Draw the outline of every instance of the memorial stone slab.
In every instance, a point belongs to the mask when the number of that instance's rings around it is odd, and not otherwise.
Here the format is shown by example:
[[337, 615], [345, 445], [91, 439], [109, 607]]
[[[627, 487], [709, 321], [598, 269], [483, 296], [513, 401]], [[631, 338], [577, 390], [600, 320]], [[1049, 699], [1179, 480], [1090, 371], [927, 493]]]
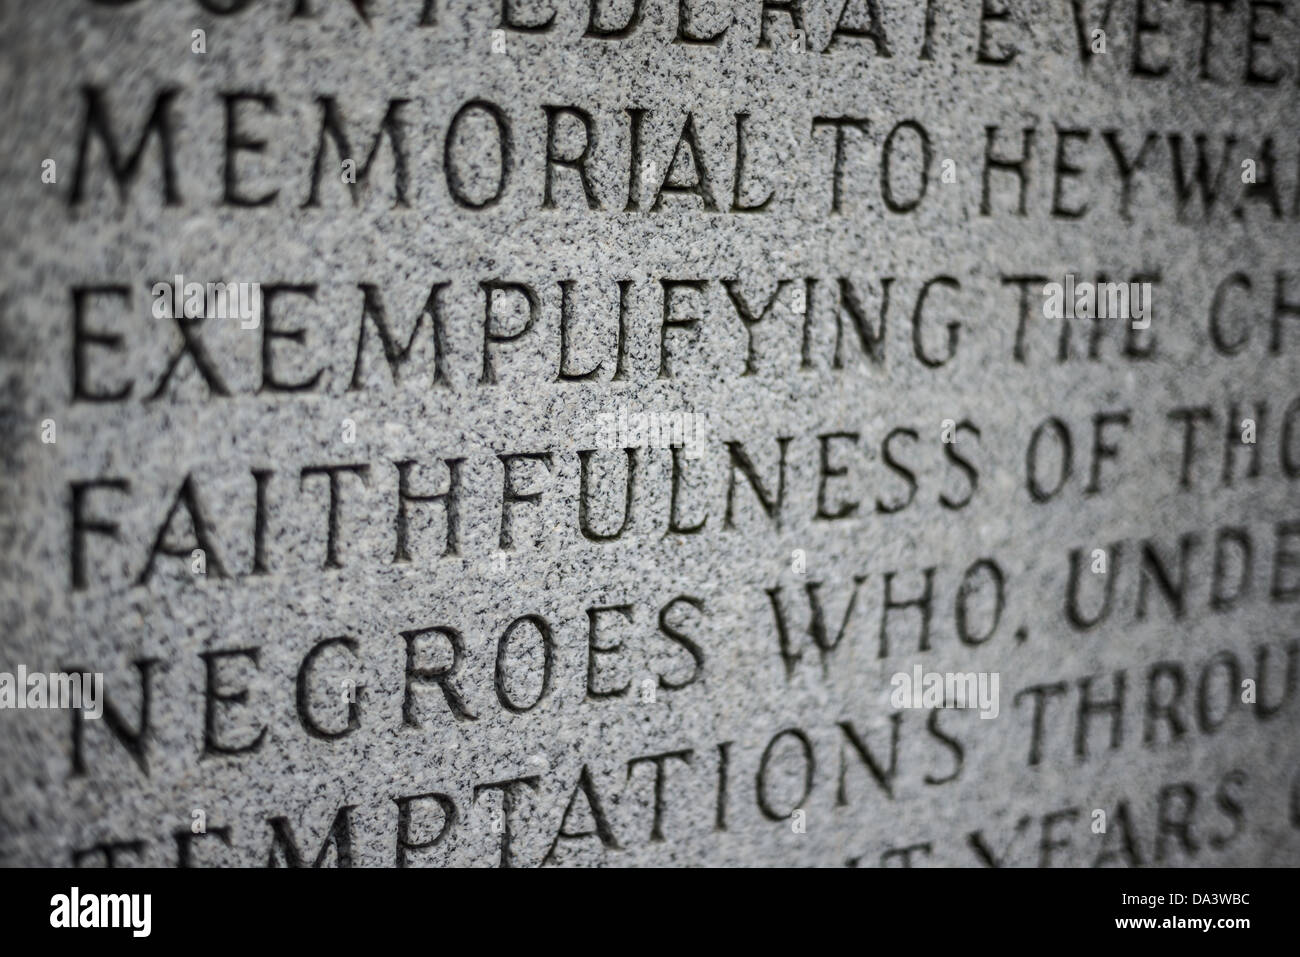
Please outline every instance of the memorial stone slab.
[[0, 484], [0, 863], [11, 866], [892, 866], [1297, 865], [1300, 855], [1300, 14], [1295, 4], [1060, 0], [189, 0], [167, 3], [53, 0], [0, 6]]

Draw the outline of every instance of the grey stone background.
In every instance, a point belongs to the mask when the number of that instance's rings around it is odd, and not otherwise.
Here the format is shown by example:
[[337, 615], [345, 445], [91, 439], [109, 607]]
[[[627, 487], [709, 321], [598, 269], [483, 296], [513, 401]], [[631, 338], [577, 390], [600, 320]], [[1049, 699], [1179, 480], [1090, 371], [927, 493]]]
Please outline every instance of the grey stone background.
[[[215, 17], [193, 2], [106, 7], [63, 0], [0, 7], [0, 214], [5, 441], [0, 670], [90, 662], [134, 721], [134, 657], [159, 657], [147, 777], [100, 728], [88, 731], [89, 774], [73, 777], [67, 712], [0, 712], [0, 862], [67, 865], [73, 851], [106, 840], [146, 839], [142, 862], [170, 866], [195, 808], [233, 834], [195, 847], [202, 864], [264, 864], [271, 841], [267, 817], [285, 816], [310, 861], [340, 805], [352, 805], [353, 864], [392, 865], [398, 796], [440, 791], [456, 799], [460, 820], [419, 863], [478, 866], [499, 861], [498, 796], [471, 797], [474, 785], [535, 773], [542, 779], [511, 821], [516, 864], [541, 862], [585, 763], [619, 842], [561, 841], [558, 862], [588, 865], [875, 865], [889, 848], [932, 842], [920, 865], [977, 865], [966, 835], [978, 829], [1015, 864], [1036, 864], [1042, 815], [1077, 806], [1055, 863], [1088, 865], [1102, 849], [1087, 814], [1128, 801], [1143, 863], [1155, 861], [1159, 787], [1190, 780], [1199, 792], [1194, 855], [1168, 842], [1164, 863], [1276, 865], [1300, 862], [1292, 801], [1300, 759], [1295, 696], [1267, 723], [1238, 706], [1218, 731], [1144, 747], [1141, 709], [1148, 666], [1178, 659], [1193, 680], [1216, 651], [1250, 662], [1262, 642], [1278, 655], [1297, 634], [1297, 604], [1267, 602], [1267, 565], [1250, 602], [1219, 616], [1206, 611], [1207, 539], [1221, 525], [1249, 526], [1262, 562], [1298, 500], [1270, 452], [1263, 479], [1219, 489], [1209, 465], [1196, 489], [1178, 488], [1180, 445], [1164, 414], [1176, 405], [1268, 401], [1275, 417], [1295, 396], [1299, 330], [1280, 356], [1265, 350], [1269, 287], [1257, 284], [1253, 343], [1230, 360], [1210, 350], [1204, 322], [1216, 282], [1236, 269], [1261, 278], [1294, 266], [1295, 62], [1282, 90], [1244, 87], [1235, 47], [1221, 61], [1230, 84], [1194, 80], [1198, 19], [1169, 15], [1175, 75], [1145, 82], [1122, 69], [1079, 69], [1067, 4], [1013, 3], [1018, 60], [1006, 69], [975, 64], [978, 4], [939, 4], [932, 61], [920, 61], [922, 5], [882, 2], [894, 57], [858, 45], [824, 54], [755, 50], [757, 4], [735, 4], [738, 23], [718, 48], [671, 45], [676, 5], [648, 0], [638, 35], [619, 44], [580, 39], [586, 12], [564, 0], [552, 34], [508, 36], [506, 54], [492, 54], [493, 4], [452, 2], [432, 28], [414, 29], [419, 3], [372, 3], [367, 26], [348, 3], [316, 2], [315, 17], [292, 19], [287, 1]], [[606, 211], [587, 211], [568, 173], [560, 173], [557, 210], [540, 210], [545, 104], [578, 104], [598, 117], [604, 147], [625, 156], [625, 107], [649, 108], [655, 144], [692, 109], [723, 201], [730, 199], [731, 114], [747, 110], [754, 175], [783, 191], [770, 214], [709, 216], [680, 203], [653, 215], [620, 213], [626, 170], [613, 161], [594, 164]], [[1277, 138], [1288, 216], [1175, 220], [1164, 146], [1124, 221], [1113, 174], [1079, 181], [1093, 209], [1078, 223], [1050, 218], [1053, 124], [1094, 129], [1085, 157], [1094, 170], [1108, 162], [1095, 130], [1119, 129], [1132, 149], [1148, 131]], [[323, 396], [258, 396], [260, 338], [231, 324], [205, 333], [235, 395], [212, 399], [190, 367], [166, 399], [141, 403], [175, 347], [175, 331], [148, 315], [148, 282], [178, 272], [197, 278], [320, 283], [315, 304], [293, 303], [285, 324], [308, 329], [305, 347], [283, 347], [288, 375], [326, 365]], [[704, 534], [666, 537], [667, 452], [645, 454], [634, 530], [615, 544], [587, 543], [576, 531], [577, 450], [594, 448], [599, 412], [703, 412], [709, 424]], [[1090, 274], [1160, 269], [1156, 360], [1055, 363], [1051, 332], [1031, 326], [1029, 364], [1011, 361], [1017, 300], [999, 273]], [[1090, 633], [1070, 630], [1060, 613], [1070, 547], [1201, 532], [1189, 615], [1175, 622], [1156, 596], [1148, 621], [1134, 621], [1132, 566], [1119, 585], [1123, 615]], [[848, 755], [847, 805], [836, 803], [844, 720], [888, 756], [890, 676], [920, 663], [929, 671], [999, 672], [1000, 718], [946, 712], [941, 726], [965, 748], [960, 776], [947, 784], [952, 753], [926, 732], [924, 712], [903, 713], [892, 799]], [[802, 275], [823, 276], [813, 371], [798, 370], [799, 318], [782, 305], [760, 329], [757, 374], [742, 378], [745, 331], [715, 280], [702, 298], [698, 337], [673, 334], [674, 379], [658, 379], [658, 277], [741, 278], [752, 300]], [[177, 86], [179, 208], [164, 206], [154, 146], [125, 202], [97, 159], [83, 206], [68, 206], [86, 83], [108, 90], [115, 126], [132, 138], [159, 88]], [[269, 576], [201, 581], [165, 561], [147, 587], [130, 587], [182, 476], [191, 471], [217, 527], [222, 563], [242, 574], [251, 564], [252, 468], [275, 467]], [[655, 635], [658, 607], [683, 592], [706, 602], [689, 630], [707, 655], [702, 680], [653, 702], [584, 700], [588, 606], [633, 603], [622, 658], [608, 658], [610, 683], [689, 670], [689, 658]], [[323, 93], [337, 96], [355, 140], [367, 146], [390, 98], [407, 97], [410, 208], [393, 209], [386, 146], [358, 205], [329, 177], [318, 208], [305, 208]], [[394, 387], [371, 337], [366, 389], [348, 393], [363, 281], [381, 286], [391, 322], [406, 326], [441, 279], [448, 279], [449, 388], [413, 374]], [[483, 213], [456, 208], [442, 183], [443, 140], [452, 112], [475, 96], [507, 108], [521, 155], [505, 200]], [[474, 498], [462, 517], [462, 556], [440, 559], [440, 522], [418, 526], [414, 563], [392, 566], [393, 459], [465, 457]], [[128, 348], [95, 374], [138, 379], [132, 399], [109, 407], [72, 402], [71, 285], [129, 282], [133, 309], [106, 313]], [[361, 731], [331, 743], [308, 738], [294, 715], [294, 674], [312, 643], [337, 634], [356, 638], [360, 658], [326, 664], [364, 685]], [[454, 722], [436, 690], [421, 692], [423, 728], [401, 728], [403, 630], [451, 623], [467, 638], [464, 691], [478, 721]], [[491, 684], [497, 636], [513, 618], [540, 613], [557, 638], [553, 692], [538, 709], [516, 716], [497, 706]], [[880, 142], [899, 119], [918, 118], [959, 173], [905, 217], [884, 210], [878, 185]], [[251, 756], [202, 758], [204, 650], [260, 646], [258, 668], [231, 673], [250, 701], [229, 734], [267, 725], [266, 744]], [[797, 623], [804, 580], [823, 580], [829, 626], [838, 626], [852, 574], [869, 575], [846, 636], [824, 674], [800, 626], [805, 659], [787, 680], [765, 589], [780, 584]], [[803, 834], [760, 816], [753, 789], [765, 745], [788, 726], [806, 730], [818, 761]], [[252, 124], [270, 143], [240, 171], [250, 193], [281, 189], [262, 210], [221, 206], [224, 119], [218, 90], [273, 92], [279, 111]], [[852, 275], [875, 318], [881, 277], [896, 276], [883, 367], [856, 361], [832, 370], [831, 278]], [[116, 546], [97, 541], [90, 589], [68, 589], [68, 481], [128, 475], [130, 495], [98, 499], [123, 529]], [[533, 336], [499, 353], [500, 383], [481, 386], [482, 278], [527, 279], [544, 292]], [[1008, 572], [1008, 604], [997, 636], [977, 649], [956, 641], [951, 608], [961, 570], [989, 554]], [[1013, 216], [1014, 180], [995, 178], [995, 216], [978, 214], [985, 126], [1040, 129], [1027, 217]], [[785, 522], [776, 530], [741, 483], [735, 529], [723, 529], [727, 440], [743, 441], [766, 479], [775, 474], [776, 435], [792, 435]], [[1025, 445], [1035, 424], [1053, 414], [1076, 429], [1075, 478], [1053, 503], [1033, 505], [1024, 490]], [[556, 453], [541, 505], [517, 509], [517, 549], [495, 562], [501, 479], [496, 453], [546, 449]], [[876, 657], [882, 575], [896, 569], [909, 595], [937, 565], [933, 649], [920, 655], [905, 620], [886, 659]], [[1084, 762], [1072, 752], [1077, 678], [1127, 668], [1129, 702], [1118, 750], [1099, 721]], [[908, 311], [924, 276], [952, 274], [963, 289], [934, 295], [934, 315], [963, 323], [957, 357], [933, 371], [912, 359]], [[300, 466], [369, 461], [370, 488], [345, 485], [343, 569], [321, 570], [323, 487], [297, 488]], [[865, 504], [850, 521], [815, 522], [818, 433], [860, 431], [854, 479], [837, 486]], [[917, 502], [892, 517], [870, 507], [899, 488], [878, 458], [881, 438], [897, 425], [921, 432]], [[969, 508], [950, 513], [937, 500], [962, 488], [937, 440], [943, 418], [978, 422], [979, 491]], [[844, 214], [828, 216], [830, 134], [808, 135], [815, 114], [867, 116], [871, 130], [848, 155]], [[575, 363], [607, 357], [598, 382], [555, 383], [560, 278], [582, 289]], [[1083, 495], [1092, 414], [1129, 407], [1134, 419], [1099, 496]], [[1055, 680], [1072, 686], [1039, 765], [1027, 766], [1031, 716], [1016, 691]], [[615, 278], [636, 279], [628, 380], [611, 383]], [[652, 769], [626, 773], [632, 757], [693, 747], [692, 765], [669, 765], [661, 841], [652, 841]], [[1218, 848], [1209, 837], [1232, 829], [1214, 794], [1228, 770], [1244, 770], [1242, 832]], [[771, 767], [774, 804], [799, 795], [800, 763], [784, 751]], [[716, 829], [717, 744], [732, 744], [727, 829]], [[1133, 10], [1119, 4], [1115, 63], [1126, 64]], [[809, 33], [818, 47], [831, 28], [827, 5], [809, 3]], [[57, 159], [58, 184], [39, 182], [44, 157]], [[189, 52], [193, 28], [207, 29], [207, 54]], [[44, 418], [58, 421], [57, 445], [38, 440]], [[795, 549], [807, 552], [807, 579], [790, 572]], [[568, 828], [592, 826], [581, 796]], [[700, 4], [701, 25], [734, 8]], [[344, 418], [357, 422], [356, 444], [339, 442]]]

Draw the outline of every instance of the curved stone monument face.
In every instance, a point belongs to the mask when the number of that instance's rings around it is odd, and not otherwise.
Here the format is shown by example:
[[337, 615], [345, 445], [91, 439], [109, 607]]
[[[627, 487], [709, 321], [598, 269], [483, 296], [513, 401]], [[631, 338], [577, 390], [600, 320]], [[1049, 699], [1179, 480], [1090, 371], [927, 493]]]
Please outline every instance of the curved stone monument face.
[[890, 866], [1297, 865], [1300, 850], [1300, 17], [1293, 5], [1132, 0], [788, 0], [252, 0], [158, 3], [54, 0], [0, 8], [0, 621], [0, 865], [155, 866], [779, 865]]

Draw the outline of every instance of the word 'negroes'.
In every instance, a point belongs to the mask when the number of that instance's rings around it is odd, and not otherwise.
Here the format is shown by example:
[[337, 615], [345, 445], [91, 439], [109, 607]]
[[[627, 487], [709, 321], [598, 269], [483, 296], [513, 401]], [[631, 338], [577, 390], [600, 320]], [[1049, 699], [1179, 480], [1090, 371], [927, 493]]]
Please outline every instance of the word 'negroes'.
[[[120, 682], [138, 700], [124, 704], [121, 695], [105, 704], [106, 719], [91, 727], [75, 712], [71, 725], [71, 777], [84, 777], [100, 746], [116, 740], [146, 779], [156, 773], [158, 750], [153, 736], [160, 693], [182, 708], [193, 701], [202, 705], [186, 711], [201, 722], [199, 759], [263, 754], [282, 733], [300, 734], [326, 748], [350, 738], [370, 739], [396, 729], [441, 731], [509, 717], [597, 706], [648, 709], [706, 679], [708, 657], [717, 650], [718, 624], [702, 598], [679, 593], [669, 598], [594, 605], [547, 613], [508, 611], [491, 625], [471, 630], [459, 615], [410, 629], [394, 620], [395, 632], [358, 639], [347, 635], [312, 639], [308, 648], [295, 635], [292, 661], [270, 643], [219, 647], [198, 653], [202, 666], [196, 675], [190, 662], [144, 657], [133, 660], [137, 680]], [[264, 667], [268, 657], [282, 662], [294, 678], [289, 690], [295, 722], [291, 729], [276, 725], [276, 697], [249, 678]], [[190, 676], [202, 687], [197, 700], [184, 692]]]

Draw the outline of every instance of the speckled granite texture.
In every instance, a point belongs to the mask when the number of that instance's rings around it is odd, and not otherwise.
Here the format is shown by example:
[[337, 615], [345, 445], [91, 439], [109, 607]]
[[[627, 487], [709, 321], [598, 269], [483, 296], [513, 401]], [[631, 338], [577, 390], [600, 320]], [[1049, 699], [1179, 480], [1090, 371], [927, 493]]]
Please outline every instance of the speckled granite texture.
[[[588, 36], [627, 23], [633, 4], [560, 1], [509, 4], [422, 0], [124, 3], [54, 0], [0, 6], [0, 543], [0, 672], [102, 671], [109, 710], [97, 721], [57, 709], [0, 708], [0, 864], [233, 866], [734, 865], [900, 866], [1300, 864], [1300, 223], [1296, 13], [1184, 4], [1115, 2], [1101, 51], [1081, 65], [1076, 6], [1089, 41], [1102, 4], [885, 0], [768, 5], [773, 50], [759, 43], [760, 3], [687, 3], [687, 43], [677, 2], [643, 0], [624, 38]], [[1044, 317], [1042, 285], [1067, 279], [1151, 282], [1152, 325]], [[186, 324], [154, 311], [154, 282], [259, 283], [256, 322], [207, 315]], [[898, 708], [895, 675], [997, 675], [997, 710]]]

